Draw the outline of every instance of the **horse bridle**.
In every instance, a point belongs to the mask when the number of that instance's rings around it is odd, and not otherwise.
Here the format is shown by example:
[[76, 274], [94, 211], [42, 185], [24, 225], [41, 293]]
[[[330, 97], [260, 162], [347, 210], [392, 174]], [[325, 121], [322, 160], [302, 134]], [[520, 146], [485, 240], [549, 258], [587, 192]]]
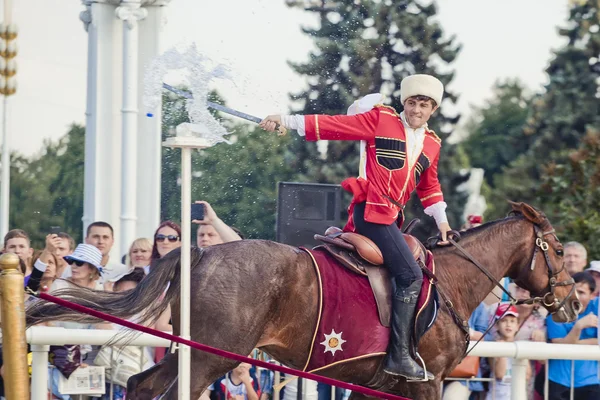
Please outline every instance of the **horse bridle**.
[[[562, 308], [567, 300], [571, 297], [576, 288], [574, 278], [557, 282], [557, 277], [565, 268], [564, 262], [559, 270], [555, 271], [549, 257], [548, 253], [549, 247], [548, 243], [544, 240], [547, 235], [555, 235], [555, 229], [543, 232], [536, 224], [534, 226], [536, 237], [534, 252], [532, 259], [530, 270], [534, 270], [537, 255], [540, 248], [543, 253], [548, 271], [549, 285], [550, 289], [548, 293], [541, 297], [532, 297], [526, 300], [518, 300], [515, 304], [532, 304], [541, 303], [552, 313], [556, 312]], [[556, 287], [568, 286], [572, 286], [569, 294], [559, 301], [554, 294]]]
[[[549, 292], [541, 297], [531, 297], [525, 300], [517, 300], [512, 295], [496, 278], [467, 251], [452, 238], [460, 239], [460, 234], [454, 230], [449, 233], [447, 241], [454, 246], [460, 253], [472, 263], [511, 299], [511, 304], [534, 304], [541, 303], [552, 313], [556, 312], [564, 306], [566, 301], [570, 298], [575, 290], [575, 282], [573, 278], [563, 281], [557, 281], [557, 277], [565, 268], [564, 261], [562, 266], [559, 270], [555, 271], [549, 257], [548, 252], [550, 247], [544, 238], [549, 235], [555, 235], [555, 230], [543, 231], [534, 222], [534, 228], [536, 237], [530, 270], [534, 270], [536, 260], [539, 250], [543, 252], [548, 273], [549, 283]], [[559, 301], [554, 294], [556, 287], [567, 286], [572, 285], [572, 287], [567, 297]], [[464, 332], [465, 330], [465, 320], [458, 315], [453, 307], [449, 308], [453, 318]], [[498, 319], [495, 319], [475, 345], [492, 329]], [[467, 333], [467, 340], [465, 354], [466, 356], [474, 347], [467, 351], [469, 342], [469, 336]], [[505, 313], [509, 310], [506, 308]]]

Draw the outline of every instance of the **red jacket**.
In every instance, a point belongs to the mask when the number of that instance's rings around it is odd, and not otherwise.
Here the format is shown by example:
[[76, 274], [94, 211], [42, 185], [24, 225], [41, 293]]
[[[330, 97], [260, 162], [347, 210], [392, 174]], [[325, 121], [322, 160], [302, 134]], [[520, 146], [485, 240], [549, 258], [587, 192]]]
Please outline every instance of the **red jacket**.
[[408, 201], [415, 188], [424, 208], [444, 200], [437, 174], [438, 161], [441, 147], [441, 139], [432, 131], [426, 131], [422, 151], [412, 166], [407, 165], [405, 128], [399, 116], [393, 108], [377, 104], [370, 112], [350, 116], [306, 115], [305, 120], [306, 141], [325, 140], [356, 140], [365, 141], [366, 151], [361, 160], [361, 177], [345, 179], [342, 183], [342, 187], [354, 195], [349, 208], [349, 219], [344, 231], [354, 231], [352, 216], [354, 205], [366, 201], [365, 218], [367, 222], [389, 225], [396, 221], [400, 226], [403, 222], [403, 207]]

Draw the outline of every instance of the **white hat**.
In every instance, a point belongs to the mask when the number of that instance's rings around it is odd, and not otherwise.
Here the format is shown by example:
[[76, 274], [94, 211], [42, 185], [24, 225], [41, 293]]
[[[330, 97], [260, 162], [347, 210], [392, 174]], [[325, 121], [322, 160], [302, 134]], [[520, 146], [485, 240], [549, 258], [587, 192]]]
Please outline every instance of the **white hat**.
[[422, 74], [416, 74], [404, 78], [401, 83], [401, 102], [403, 106], [407, 98], [420, 95], [430, 97], [440, 106], [442, 101], [444, 90], [444, 86], [440, 80], [430, 75]]
[[591, 261], [590, 266], [586, 271], [600, 273], [600, 261], [598, 260], [594, 260], [596, 261]]
[[95, 246], [88, 244], [79, 244], [73, 253], [67, 256], [62, 257], [68, 262], [76, 261], [88, 263], [98, 269], [99, 272], [102, 273], [102, 268], [101, 264], [102, 258], [102, 253]]

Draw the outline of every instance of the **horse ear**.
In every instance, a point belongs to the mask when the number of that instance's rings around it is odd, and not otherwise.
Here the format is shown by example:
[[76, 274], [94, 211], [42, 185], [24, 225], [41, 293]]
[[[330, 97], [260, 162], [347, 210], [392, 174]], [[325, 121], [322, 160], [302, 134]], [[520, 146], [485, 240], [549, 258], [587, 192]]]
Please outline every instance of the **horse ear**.
[[542, 214], [534, 208], [531, 206], [525, 203], [519, 203], [520, 211], [526, 219], [536, 224], [539, 224], [543, 222], [544, 218]]
[[507, 200], [510, 205], [511, 205], [512, 209], [512, 211], [519, 213], [522, 213], [523, 211], [523, 207], [524, 203], [520, 202], [519, 203], [508, 200]]

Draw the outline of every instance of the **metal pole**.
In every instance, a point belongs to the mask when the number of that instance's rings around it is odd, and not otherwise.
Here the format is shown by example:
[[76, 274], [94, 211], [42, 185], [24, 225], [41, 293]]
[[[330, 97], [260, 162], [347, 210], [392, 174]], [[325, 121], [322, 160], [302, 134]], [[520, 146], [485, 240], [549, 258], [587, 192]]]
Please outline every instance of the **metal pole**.
[[3, 102], [2, 136], [2, 158], [1, 162], [0, 203], [1, 220], [0, 231], [0, 237], [3, 238], [9, 230], [10, 185], [10, 149], [8, 137], [8, 114], [9, 100], [7, 95], [4, 95]]
[[[181, 147], [181, 227], [182, 231], [181, 264], [180, 326], [181, 331], [180, 336], [185, 339], [191, 339], [190, 334], [190, 303], [191, 291], [190, 284], [191, 274], [190, 270], [191, 224], [191, 151], [190, 147]], [[178, 399], [190, 399], [190, 385], [191, 349], [187, 346], [179, 344], [179, 360]]]
[[49, 345], [31, 345], [32, 357], [31, 400], [43, 400], [47, 399], [48, 393], [48, 355], [50, 347]]
[[512, 359], [512, 370], [511, 393], [511, 400], [527, 400], [527, 366], [530, 360], [522, 359]]
[[29, 398], [29, 381], [27, 359], [27, 346], [25, 332], [25, 318], [24, 295], [23, 289], [24, 285], [24, 277], [19, 268], [19, 260], [16, 254], [7, 253], [0, 257], [0, 266], [2, 270], [0, 277], [0, 291], [2, 295], [1, 303], [2, 325], [2, 339], [4, 371], [5, 394], [6, 400], [20, 400]]

